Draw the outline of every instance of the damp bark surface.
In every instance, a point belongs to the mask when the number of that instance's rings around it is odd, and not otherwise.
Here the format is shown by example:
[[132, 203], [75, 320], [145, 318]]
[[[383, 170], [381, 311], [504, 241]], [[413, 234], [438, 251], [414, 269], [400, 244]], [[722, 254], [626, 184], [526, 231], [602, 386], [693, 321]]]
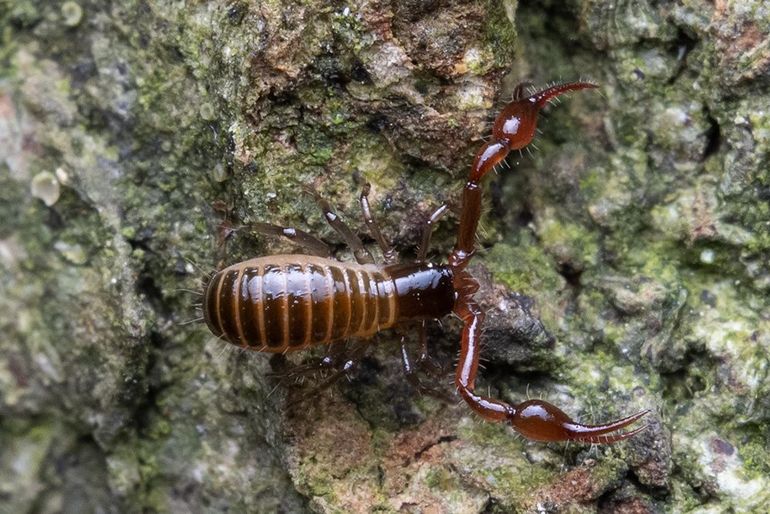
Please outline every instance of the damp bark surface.
[[[16, 1], [0, 3], [0, 512], [570, 512], [759, 511], [770, 502], [770, 381], [770, 45], [770, 6], [761, 0], [721, 1], [366, 1]], [[598, 91], [575, 94], [549, 109], [531, 151], [513, 157], [487, 182], [478, 254], [471, 269], [482, 285], [476, 297], [487, 312], [484, 357], [478, 388], [512, 403], [541, 396], [583, 422], [600, 422], [650, 408], [647, 431], [622, 444], [596, 447], [526, 442], [504, 426], [480, 422], [459, 400], [450, 383], [461, 328], [452, 320], [428, 324], [431, 367], [419, 373], [420, 387], [403, 374], [399, 346], [402, 335], [415, 356], [420, 350], [414, 326], [378, 335], [348, 377], [302, 404], [292, 403], [323, 380], [323, 369], [296, 384], [286, 374], [325, 355], [324, 348], [279, 362], [264, 355], [233, 350], [206, 331], [195, 308], [209, 273], [249, 257], [300, 251], [290, 242], [237, 228], [257, 221], [299, 228], [321, 237], [341, 260], [353, 258], [321, 216], [308, 187], [329, 200], [357, 234], [365, 235], [357, 195], [368, 181], [374, 213], [403, 260], [415, 255], [422, 224], [443, 201], [458, 206], [462, 183], [494, 117], [521, 81], [535, 85], [582, 78], [600, 83]], [[434, 230], [431, 259], [443, 261], [453, 245], [458, 214], [451, 209]]]

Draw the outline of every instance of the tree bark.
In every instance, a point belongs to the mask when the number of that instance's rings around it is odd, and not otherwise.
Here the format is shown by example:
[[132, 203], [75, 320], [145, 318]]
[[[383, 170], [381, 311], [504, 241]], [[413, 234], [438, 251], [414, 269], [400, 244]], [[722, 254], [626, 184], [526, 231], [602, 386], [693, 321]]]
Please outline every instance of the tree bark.
[[[473, 0], [321, 2], [218, 0], [209, 2], [0, 1], [0, 488], [1, 512], [543, 512], [659, 512], [707, 508], [750, 512], [768, 504], [770, 286], [770, 13], [762, 0], [643, 2]], [[304, 189], [317, 190], [362, 235], [357, 193], [371, 182], [373, 208], [384, 233], [405, 260], [414, 254], [423, 222], [442, 201], [455, 205], [475, 152], [516, 83], [595, 79], [601, 90], [574, 94], [549, 110], [531, 152], [510, 157], [498, 177], [487, 180], [479, 252], [471, 269], [483, 285], [475, 297], [486, 310], [486, 364], [476, 386], [512, 403], [540, 395], [584, 421], [604, 421], [650, 407], [649, 430], [620, 445], [595, 448], [527, 443], [501, 425], [481, 423], [456, 398], [450, 384], [460, 331], [456, 321], [430, 326], [430, 352], [445, 373], [421, 373], [421, 382], [453, 398], [448, 402], [420, 393], [400, 370], [399, 335], [416, 336], [412, 327], [378, 337], [348, 379], [293, 407], [312, 385], [286, 384], [266, 355], [232, 350], [209, 334], [195, 310], [206, 278], [214, 269], [252, 256], [298, 252], [290, 242], [228, 228], [262, 221], [304, 229], [334, 246], [338, 258], [351, 258]], [[431, 259], [443, 263], [454, 242], [457, 216], [443, 217], [433, 237]]]

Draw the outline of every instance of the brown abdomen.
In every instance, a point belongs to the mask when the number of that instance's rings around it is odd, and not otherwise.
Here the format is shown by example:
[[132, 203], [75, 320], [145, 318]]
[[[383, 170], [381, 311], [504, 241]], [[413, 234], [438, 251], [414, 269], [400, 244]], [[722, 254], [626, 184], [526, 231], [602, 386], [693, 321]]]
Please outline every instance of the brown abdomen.
[[203, 307], [205, 321], [213, 333], [233, 344], [250, 349], [275, 353], [297, 350], [316, 344], [322, 344], [352, 337], [369, 337], [379, 330], [392, 327], [399, 316], [393, 282], [383, 269], [372, 265], [361, 265], [305, 255], [283, 255], [251, 259], [226, 268], [215, 274], [207, 287]]

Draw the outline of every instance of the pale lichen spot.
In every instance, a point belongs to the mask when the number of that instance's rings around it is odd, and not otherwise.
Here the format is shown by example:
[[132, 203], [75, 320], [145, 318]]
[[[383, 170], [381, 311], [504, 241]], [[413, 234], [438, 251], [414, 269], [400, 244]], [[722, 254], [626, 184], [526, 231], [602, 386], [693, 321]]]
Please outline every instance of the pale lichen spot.
[[55, 175], [49, 172], [40, 172], [31, 180], [31, 195], [41, 200], [49, 207], [55, 204], [60, 196], [60, 184]]

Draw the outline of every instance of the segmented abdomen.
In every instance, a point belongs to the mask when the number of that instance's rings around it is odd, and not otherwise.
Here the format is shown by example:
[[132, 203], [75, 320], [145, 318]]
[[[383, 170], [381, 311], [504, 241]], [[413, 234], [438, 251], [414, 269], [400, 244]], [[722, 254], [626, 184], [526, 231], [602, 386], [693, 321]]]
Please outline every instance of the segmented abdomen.
[[207, 287], [203, 308], [206, 323], [214, 334], [236, 345], [254, 350], [278, 353], [302, 349], [310, 345], [328, 343], [350, 337], [367, 337], [382, 329], [393, 327], [398, 313], [393, 282], [382, 269], [372, 265], [361, 265], [304, 255], [284, 255], [251, 259], [223, 269], [214, 276]]

